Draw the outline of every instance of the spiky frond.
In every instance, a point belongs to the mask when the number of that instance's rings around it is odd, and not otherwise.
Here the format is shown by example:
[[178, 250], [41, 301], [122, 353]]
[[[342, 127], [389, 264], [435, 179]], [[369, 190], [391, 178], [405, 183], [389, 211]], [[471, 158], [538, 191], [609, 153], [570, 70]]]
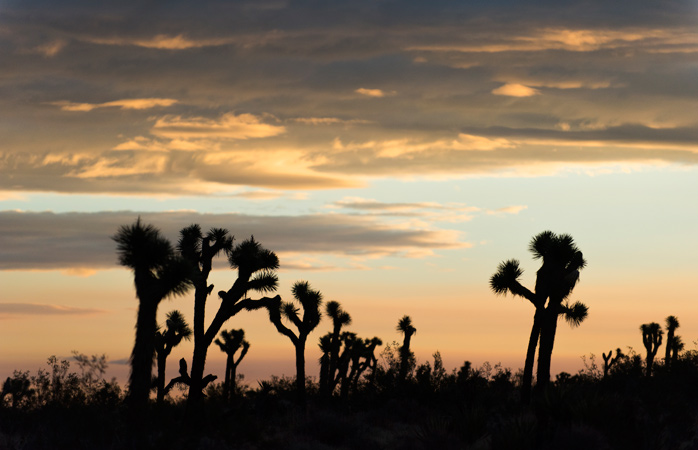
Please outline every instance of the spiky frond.
[[578, 301], [573, 304], [566, 303], [561, 306], [562, 310], [562, 314], [564, 318], [572, 328], [579, 326], [588, 316], [588, 307], [584, 304]]
[[211, 228], [205, 237], [216, 251], [216, 254], [223, 250], [226, 255], [229, 255], [232, 250], [234, 241], [234, 237], [229, 235], [229, 230], [222, 228]]
[[233, 248], [229, 255], [229, 261], [231, 268], [238, 269], [241, 273], [250, 275], [260, 270], [269, 271], [278, 269], [279, 265], [279, 261], [277, 255], [273, 252], [264, 248], [252, 237], [242, 242]]
[[265, 270], [255, 275], [252, 279], [249, 280], [248, 285], [249, 289], [258, 292], [263, 293], [267, 293], [276, 291], [278, 284], [278, 277], [275, 273], [268, 270]]
[[166, 324], [167, 330], [170, 330], [177, 335], [186, 340], [191, 340], [192, 331], [181, 312], [177, 310], [173, 310], [166, 314]]
[[312, 289], [307, 281], [297, 281], [292, 288], [292, 293], [295, 299], [301, 303], [306, 310], [311, 309], [318, 309], [322, 301], [322, 294], [318, 291]]
[[245, 339], [245, 334], [243, 329], [232, 329], [229, 331], [223, 330], [220, 334], [220, 339], [217, 338], [214, 342], [218, 345], [223, 352], [229, 355], [234, 355], [241, 346], [250, 346]]
[[198, 263], [201, 252], [202, 232], [200, 226], [197, 224], [193, 224], [180, 230], [180, 236], [177, 247], [178, 250], [183, 257], [189, 261]]
[[410, 335], [415, 334], [417, 330], [412, 324], [411, 318], [407, 314], [400, 319], [396, 328], [398, 332], [400, 332], [406, 335]]
[[677, 329], [680, 325], [678, 320], [676, 316], [670, 315], [665, 319], [666, 321], [666, 328], [669, 330], [673, 330]]
[[523, 269], [520, 268], [520, 264], [518, 260], [512, 259], [499, 264], [497, 271], [490, 279], [490, 286], [496, 295], [506, 295], [510, 290], [514, 283], [516, 283], [523, 273]]
[[156, 273], [157, 277], [160, 282], [161, 293], [163, 298], [170, 296], [181, 296], [188, 292], [192, 285], [192, 275], [191, 266], [181, 258], [172, 256]]
[[295, 318], [295, 320], [299, 320], [298, 313], [301, 310], [292, 303], [288, 302], [283, 302], [281, 305], [281, 310], [284, 316], [288, 319], [293, 322]]
[[548, 254], [552, 247], [556, 236], [552, 231], [546, 230], [533, 237], [529, 245], [529, 250], [533, 255], [534, 259], [538, 259], [543, 258]]
[[340, 303], [336, 301], [328, 301], [325, 306], [325, 311], [327, 316], [331, 318], [334, 324], [339, 324], [343, 326], [351, 324], [351, 316], [346, 312], [342, 309]]
[[166, 264], [173, 255], [174, 251], [169, 241], [161, 235], [160, 231], [152, 225], [148, 224], [143, 224], [139, 216], [135, 224], [122, 226], [112, 238], [117, 244], [117, 252], [120, 264], [135, 270], [152, 271], [156, 271]]

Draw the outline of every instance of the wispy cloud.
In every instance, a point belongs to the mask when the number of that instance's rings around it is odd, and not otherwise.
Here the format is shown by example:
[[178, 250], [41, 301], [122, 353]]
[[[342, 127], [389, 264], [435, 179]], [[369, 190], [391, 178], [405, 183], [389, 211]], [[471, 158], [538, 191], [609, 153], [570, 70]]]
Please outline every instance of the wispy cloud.
[[343, 119], [331, 117], [302, 117], [300, 118], [296, 118], [290, 119], [290, 121], [304, 124], [309, 125], [322, 125], [345, 124], [367, 124], [372, 122], [360, 119]]
[[365, 96], [371, 97], [378, 98], [384, 97], [389, 95], [393, 95], [396, 93], [392, 91], [387, 92], [381, 89], [357, 88], [355, 92]]
[[85, 112], [100, 108], [104, 108], [117, 107], [123, 110], [140, 110], [149, 109], [157, 107], [168, 107], [179, 102], [175, 99], [159, 98], [141, 98], [137, 99], [126, 99], [100, 103], [78, 103], [66, 101], [62, 101], [52, 102], [51, 104], [58, 106], [64, 111]]
[[512, 83], [514, 84], [506, 84], [500, 87], [492, 90], [492, 94], [499, 95], [517, 97], [528, 97], [540, 94], [538, 90], [530, 87], [519, 84]]
[[0, 303], [0, 318], [6, 318], [12, 316], [24, 316], [47, 315], [86, 315], [101, 314], [106, 312], [106, 310], [89, 308], [81, 308], [68, 306], [48, 304], [26, 303]]
[[105, 38], [92, 37], [87, 39], [91, 42], [96, 44], [122, 46], [135, 46], [154, 49], [167, 50], [183, 50], [197, 48], [226, 45], [230, 43], [234, 40], [230, 38], [207, 38], [199, 39], [187, 37], [181, 34], [177, 35], [158, 34], [152, 37], [144, 38], [121, 38], [117, 37]]
[[260, 138], [276, 136], [285, 132], [285, 127], [265, 123], [257, 116], [250, 114], [243, 114], [225, 113], [218, 120], [201, 117], [186, 118], [181, 116], [169, 115], [158, 118], [150, 131], [153, 135], [175, 139], [195, 139], [199, 138], [208, 139], [241, 139]]

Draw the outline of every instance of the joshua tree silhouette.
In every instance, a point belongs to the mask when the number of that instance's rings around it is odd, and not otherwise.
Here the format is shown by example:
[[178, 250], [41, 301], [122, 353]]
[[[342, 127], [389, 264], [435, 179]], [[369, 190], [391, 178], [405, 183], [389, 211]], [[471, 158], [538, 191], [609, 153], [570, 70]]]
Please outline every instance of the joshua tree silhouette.
[[155, 335], [155, 348], [157, 356], [157, 370], [158, 374], [156, 382], [157, 394], [157, 400], [159, 404], [164, 400], [165, 394], [166, 361], [173, 348], [177, 346], [183, 339], [187, 340], [191, 339], [192, 331], [181, 313], [177, 310], [173, 310], [166, 315], [165, 331], [158, 329]]
[[169, 241], [161, 235], [159, 230], [151, 225], [144, 225], [139, 218], [134, 224], [121, 227], [112, 238], [117, 244], [117, 252], [120, 264], [132, 269], [139, 304], [137, 316], [135, 341], [131, 357], [131, 367], [128, 397], [132, 406], [138, 409], [147, 403], [152, 382], [152, 368], [155, 349], [155, 335], [157, 328], [156, 318], [158, 305], [165, 297], [184, 294], [191, 287], [189, 266], [176, 255]]
[[[264, 248], [252, 237], [233, 247], [233, 238], [228, 235], [228, 231], [223, 229], [213, 229], [203, 237], [199, 225], [193, 225], [182, 230], [178, 247], [181, 254], [188, 261], [194, 272], [195, 296], [194, 335], [194, 352], [190, 377], [191, 381], [187, 402], [187, 415], [191, 418], [203, 399], [204, 380], [212, 378], [203, 376], [208, 349], [226, 321], [243, 310], [254, 310], [265, 307], [273, 301], [278, 301], [279, 297], [254, 300], [247, 298], [248, 291], [255, 291], [263, 293], [276, 291], [278, 279], [274, 271], [279, 267], [278, 258], [275, 253]], [[204, 327], [206, 299], [215, 286], [206, 284], [212, 265], [212, 259], [222, 251], [227, 254], [230, 267], [237, 270], [237, 278], [228, 291], [219, 291], [220, 305], [208, 328]]]
[[684, 344], [682, 339], [679, 335], [675, 335], [673, 339], [672, 348], [672, 353], [671, 358], [672, 364], [675, 364], [678, 358], [678, 353], [684, 350], [685, 345]]
[[[323, 352], [323, 356], [321, 359], [321, 364], [320, 389], [324, 396], [329, 397], [332, 395], [339, 380], [337, 374], [341, 342], [340, 335], [342, 326], [351, 324], [351, 316], [343, 310], [338, 301], [328, 301], [325, 306], [325, 312], [331, 319], [333, 324], [333, 328], [330, 334], [323, 336], [320, 340], [320, 347]], [[325, 363], [323, 366], [323, 358], [325, 358]]]
[[671, 354], [674, 348], [675, 340], [675, 331], [680, 325], [678, 320], [675, 316], [671, 315], [666, 318], [667, 338], [666, 342], [665, 361], [665, 366], [670, 367], [672, 360]]
[[[303, 311], [302, 319], [298, 316], [299, 310], [293, 303], [277, 301], [268, 307], [270, 319], [280, 333], [286, 335], [292, 342], [295, 348], [296, 362], [296, 385], [299, 404], [305, 404], [305, 347], [308, 335], [317, 327], [321, 320], [320, 307], [322, 300], [322, 294], [318, 291], [311, 289], [309, 283], [304, 281], [300, 281], [293, 284], [292, 291], [294, 299], [301, 304]], [[298, 329], [298, 335], [285, 326], [282, 322], [282, 315]]]
[[[232, 329], [228, 331], [223, 330], [220, 335], [220, 339], [214, 341], [220, 348], [223, 352], [227, 354], [224, 384], [224, 398], [229, 402], [237, 392], [237, 367], [248, 352], [250, 346], [249, 342], [244, 339], [244, 329]], [[237, 359], [235, 359], [235, 353], [240, 349], [242, 349]]]
[[650, 377], [652, 373], [653, 363], [658, 349], [661, 345], [663, 332], [659, 324], [655, 322], [647, 324], [642, 324], [640, 327], [642, 334], [643, 343], [647, 351], [646, 362], [646, 376]]
[[616, 356], [612, 358], [613, 350], [610, 350], [608, 354], [602, 352], [604, 362], [603, 377], [605, 378], [612, 367], [619, 359], [625, 356], [622, 352], [620, 348], [616, 348]]
[[401, 346], [399, 351], [400, 355], [400, 362], [398, 378], [398, 383], [404, 383], [411, 368], [414, 367], [415, 361], [414, 355], [410, 349], [411, 339], [417, 330], [412, 324], [411, 318], [405, 314], [400, 320], [396, 328], [398, 332], [402, 333], [404, 337], [402, 346]]
[[579, 279], [579, 271], [586, 266], [586, 262], [571, 236], [566, 234], [557, 235], [549, 231], [545, 231], [532, 238], [529, 249], [535, 259], [542, 259], [542, 265], [537, 272], [535, 292], [530, 291], [520, 283], [519, 279], [523, 273], [518, 260], [513, 259], [500, 263], [496, 272], [490, 279], [490, 286], [496, 295], [504, 295], [508, 293], [525, 298], [535, 306], [534, 319], [528, 344], [521, 389], [522, 401], [527, 404], [530, 400], [530, 392], [535, 354], [539, 341], [537, 385], [540, 389], [546, 388], [550, 380], [550, 366], [557, 326], [557, 319], [561, 314], [573, 328], [577, 326], [588, 316], [588, 307], [579, 301], [571, 305], [566, 301]]

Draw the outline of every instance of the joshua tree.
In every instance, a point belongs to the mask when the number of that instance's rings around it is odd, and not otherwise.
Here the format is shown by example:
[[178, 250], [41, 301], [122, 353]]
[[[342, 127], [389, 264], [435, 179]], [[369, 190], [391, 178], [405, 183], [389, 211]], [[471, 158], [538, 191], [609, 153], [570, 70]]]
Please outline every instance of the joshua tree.
[[[318, 291], [311, 289], [309, 283], [304, 281], [299, 281], [293, 285], [292, 292], [294, 298], [303, 308], [303, 318], [298, 317], [299, 310], [292, 302], [281, 302], [280, 299], [268, 307], [270, 319], [280, 333], [286, 335], [292, 342], [295, 348], [296, 364], [296, 384], [299, 403], [305, 404], [305, 347], [308, 335], [315, 329], [321, 320], [320, 307], [322, 300], [322, 294]], [[282, 315], [298, 329], [297, 335], [282, 323]]]
[[588, 307], [580, 302], [570, 304], [566, 301], [579, 279], [579, 271], [586, 266], [586, 262], [571, 236], [566, 234], [556, 235], [548, 230], [533, 237], [529, 246], [534, 259], [542, 259], [542, 264], [537, 273], [535, 289], [533, 292], [522, 285], [519, 280], [523, 273], [519, 261], [513, 259], [500, 263], [497, 271], [490, 279], [490, 286], [495, 294], [502, 295], [509, 293], [529, 300], [535, 306], [535, 313], [527, 350], [522, 383], [522, 401], [527, 404], [530, 399], [530, 390], [536, 349], [539, 342], [537, 384], [540, 389], [544, 388], [550, 382], [550, 366], [557, 326], [557, 319], [561, 314], [573, 328], [579, 325], [588, 316]]
[[[182, 230], [178, 248], [181, 254], [189, 263], [195, 273], [194, 280], [195, 289], [194, 344], [189, 393], [187, 400], [187, 414], [191, 417], [203, 396], [204, 380], [212, 378], [203, 376], [208, 349], [226, 321], [243, 310], [254, 310], [265, 307], [273, 301], [277, 301], [279, 297], [254, 300], [247, 298], [248, 291], [255, 291], [263, 293], [276, 291], [278, 279], [274, 271], [279, 267], [278, 257], [272, 252], [264, 248], [252, 237], [233, 247], [233, 238], [228, 235], [228, 231], [223, 229], [213, 229], [204, 237], [198, 225], [194, 225]], [[207, 298], [214, 286], [206, 284], [212, 265], [212, 259], [222, 251], [227, 254], [230, 267], [238, 270], [237, 278], [229, 290], [217, 292], [222, 302], [209, 326], [205, 329], [205, 307]]]
[[676, 335], [675, 335], [673, 339], [672, 348], [672, 353], [671, 358], [672, 364], [675, 364], [678, 358], [678, 353], [683, 350], [684, 350], [684, 345], [683, 341], [680, 336]]
[[414, 355], [410, 348], [411, 339], [417, 330], [412, 324], [411, 318], [406, 315], [398, 322], [396, 329], [404, 335], [403, 345], [400, 348], [400, 362], [398, 378], [399, 382], [403, 383], [406, 379], [411, 367], [414, 365]]
[[[230, 401], [237, 390], [237, 368], [241, 361], [245, 356], [248, 351], [250, 346], [249, 342], [244, 339], [244, 329], [233, 329], [229, 331], [222, 331], [220, 335], [221, 339], [217, 339], [214, 341], [220, 348], [223, 352], [227, 354], [224, 384], [224, 396], [226, 400]], [[237, 359], [235, 359], [235, 353], [240, 349], [242, 349]]]
[[173, 348], [177, 346], [183, 339], [188, 340], [191, 338], [192, 331], [181, 313], [177, 310], [173, 310], [167, 314], [166, 319], [165, 331], [157, 330], [155, 336], [155, 348], [157, 356], [157, 368], [158, 374], [156, 383], [157, 391], [157, 400], [159, 404], [164, 400], [165, 394], [166, 361]]
[[620, 348], [616, 348], [616, 356], [612, 357], [613, 353], [613, 349], [607, 354], [602, 352], [604, 362], [603, 377], [605, 378], [612, 367], [619, 359], [625, 356], [622, 352]]
[[643, 343], [647, 351], [646, 362], [646, 377], [651, 377], [653, 362], [659, 347], [662, 343], [662, 339], [663, 331], [658, 323], [653, 322], [648, 324], [643, 324], [639, 327], [642, 333]]
[[665, 360], [665, 364], [669, 367], [672, 361], [671, 355], [674, 345], [675, 334], [675, 330], [680, 326], [678, 320], [675, 316], [671, 315], [666, 318], [667, 339], [666, 342]]
[[[321, 390], [327, 397], [331, 396], [338, 382], [337, 372], [339, 360], [340, 346], [340, 333], [343, 326], [351, 324], [351, 317], [348, 313], [344, 311], [339, 303], [335, 301], [328, 301], [325, 306], [326, 313], [331, 319], [333, 323], [333, 328], [331, 333], [329, 339], [321, 338], [320, 345], [321, 349], [329, 351], [326, 371], [321, 371]], [[330, 341], [324, 343], [325, 348], [323, 349], [323, 339]], [[326, 377], [323, 381], [323, 373]]]
[[128, 397], [132, 406], [139, 408], [147, 404], [152, 380], [152, 369], [155, 346], [156, 321], [158, 305], [165, 297], [184, 294], [190, 287], [190, 274], [188, 266], [181, 258], [177, 257], [169, 241], [161, 235], [159, 230], [151, 225], [144, 225], [139, 218], [134, 224], [121, 227], [112, 238], [117, 244], [117, 252], [120, 264], [132, 269], [139, 306], [137, 316], [135, 341], [131, 357], [131, 367]]

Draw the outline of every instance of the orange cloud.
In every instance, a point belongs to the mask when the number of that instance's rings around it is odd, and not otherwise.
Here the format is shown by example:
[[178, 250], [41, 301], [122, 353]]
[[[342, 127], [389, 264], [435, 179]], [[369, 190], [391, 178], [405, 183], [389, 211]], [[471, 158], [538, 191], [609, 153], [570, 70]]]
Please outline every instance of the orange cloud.
[[502, 86], [491, 91], [493, 94], [497, 95], [517, 97], [527, 97], [537, 95], [541, 93], [538, 90], [521, 84], [514, 83], [510, 83]]
[[380, 89], [374, 89], [360, 88], [355, 90], [356, 93], [370, 97], [379, 98], [384, 97], [387, 95], [394, 94], [394, 92], [390, 92], [386, 93], [386, 92]]
[[174, 36], [164, 34], [160, 34], [150, 38], [143, 39], [135, 38], [91, 38], [87, 41], [97, 44], [127, 46], [125, 45], [137, 46], [147, 48], [169, 50], [182, 50], [196, 48], [225, 45], [230, 43], [234, 40], [228, 38], [194, 39], [188, 38], [181, 34]]
[[157, 107], [168, 107], [178, 102], [177, 100], [164, 98], [142, 98], [140, 99], [126, 99], [94, 104], [90, 103], [77, 103], [65, 101], [52, 102], [53, 105], [60, 106], [62, 111], [77, 111], [86, 112], [99, 108], [118, 107], [123, 110], [142, 110]]
[[243, 114], [225, 113], [218, 120], [201, 117], [185, 118], [181, 116], [169, 115], [158, 118], [151, 130], [152, 134], [173, 139], [209, 138], [230, 139], [242, 139], [272, 137], [286, 132], [286, 127], [273, 125], [262, 122], [259, 117], [251, 114]]

